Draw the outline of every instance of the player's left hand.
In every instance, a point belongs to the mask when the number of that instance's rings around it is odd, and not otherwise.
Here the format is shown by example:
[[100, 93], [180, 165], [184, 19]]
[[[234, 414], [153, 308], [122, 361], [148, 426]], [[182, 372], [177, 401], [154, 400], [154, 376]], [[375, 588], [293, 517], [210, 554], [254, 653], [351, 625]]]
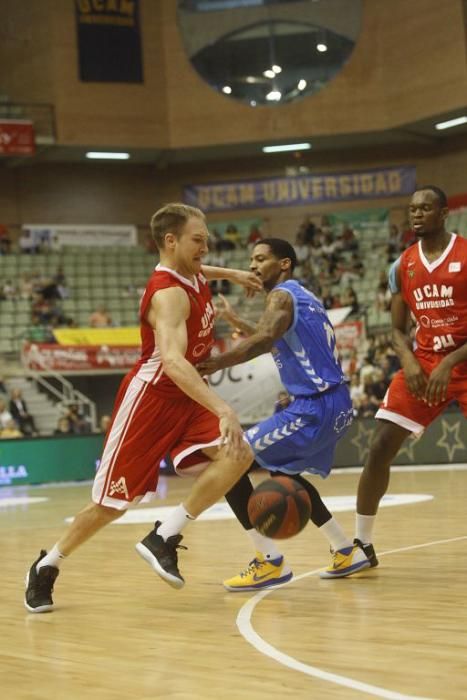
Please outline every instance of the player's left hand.
[[222, 368], [221, 365], [220, 355], [216, 355], [218, 356], [213, 356], [206, 359], [196, 365], [196, 368], [200, 375], [203, 376], [210, 375]]
[[251, 272], [239, 270], [235, 270], [235, 276], [233, 281], [237, 284], [245, 289], [247, 297], [253, 297], [257, 293], [263, 291], [263, 285], [260, 279], [256, 275]]
[[442, 360], [438, 366], [434, 369], [428, 378], [424, 399], [429, 406], [435, 406], [445, 401], [447, 396], [447, 391], [451, 376], [452, 368], [449, 363]]

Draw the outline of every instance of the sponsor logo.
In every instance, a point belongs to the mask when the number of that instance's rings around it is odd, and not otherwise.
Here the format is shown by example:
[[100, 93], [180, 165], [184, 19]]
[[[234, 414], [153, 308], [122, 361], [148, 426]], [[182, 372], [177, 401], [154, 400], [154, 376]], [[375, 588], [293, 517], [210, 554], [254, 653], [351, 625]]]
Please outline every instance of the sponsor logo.
[[460, 272], [461, 270], [461, 263], [457, 261], [449, 263], [448, 270], [450, 272]]
[[425, 328], [429, 328], [431, 324], [430, 320], [427, 316], [423, 315], [422, 315], [419, 320], [421, 325]]
[[122, 477], [116, 481], [112, 481], [109, 490], [109, 496], [113, 496], [116, 494], [120, 495], [124, 495], [128, 500], [129, 496], [127, 488], [125, 477]]
[[0, 465], [0, 484], [5, 485], [11, 484], [15, 480], [20, 479], [24, 479], [28, 477], [28, 472], [25, 465]]
[[200, 357], [205, 351], [207, 347], [204, 343], [198, 343], [193, 349], [192, 353], [194, 357]]

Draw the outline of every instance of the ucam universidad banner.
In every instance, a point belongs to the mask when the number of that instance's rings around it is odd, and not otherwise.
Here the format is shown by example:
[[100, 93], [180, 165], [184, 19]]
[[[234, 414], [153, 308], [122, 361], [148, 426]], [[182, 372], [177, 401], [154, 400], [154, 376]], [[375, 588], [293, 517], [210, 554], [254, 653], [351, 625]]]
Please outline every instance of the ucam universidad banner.
[[403, 196], [411, 194], [416, 186], [416, 170], [413, 165], [380, 169], [370, 169], [362, 171], [318, 173], [304, 176], [300, 176], [214, 183], [208, 183], [200, 185], [188, 185], [183, 188], [183, 199], [187, 204], [201, 208], [204, 212], [244, 209], [308, 205], [330, 202], [351, 201]]

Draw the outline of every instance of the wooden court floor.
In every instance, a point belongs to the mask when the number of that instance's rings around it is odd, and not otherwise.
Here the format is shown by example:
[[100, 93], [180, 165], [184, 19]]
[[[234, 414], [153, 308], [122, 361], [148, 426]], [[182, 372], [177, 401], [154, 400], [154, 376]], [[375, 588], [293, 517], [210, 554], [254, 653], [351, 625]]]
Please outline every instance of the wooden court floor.
[[[397, 503], [396, 495], [407, 494], [414, 502], [381, 508], [375, 539], [381, 567], [353, 578], [330, 581], [319, 580], [316, 570], [328, 563], [327, 544], [311, 524], [298, 536], [282, 544], [296, 577], [290, 584], [265, 594], [229, 594], [220, 586], [223, 579], [240, 571], [252, 557], [249, 542], [233, 519], [200, 520], [186, 528], [184, 542], [189, 549], [180, 553], [180, 568], [186, 579], [186, 588], [177, 592], [159, 579], [133, 549], [152, 525], [144, 522], [111, 525], [75, 553], [62, 567], [55, 591], [56, 610], [52, 614], [29, 615], [22, 605], [24, 573], [41, 548], [53, 545], [66, 519], [88, 501], [90, 485], [0, 489], [0, 525], [2, 581], [0, 611], [0, 687], [3, 700], [55, 699], [60, 700], [147, 700], [155, 698], [185, 700], [268, 700], [278, 698], [334, 700], [366, 698], [460, 700], [467, 698], [467, 465], [452, 465], [441, 470], [405, 469], [392, 473], [390, 502]], [[346, 470], [316, 483], [324, 496], [347, 509], [335, 514], [352, 535], [354, 516], [345, 498], [355, 496], [358, 474]], [[178, 504], [190, 484], [177, 477], [165, 477], [157, 507]]]

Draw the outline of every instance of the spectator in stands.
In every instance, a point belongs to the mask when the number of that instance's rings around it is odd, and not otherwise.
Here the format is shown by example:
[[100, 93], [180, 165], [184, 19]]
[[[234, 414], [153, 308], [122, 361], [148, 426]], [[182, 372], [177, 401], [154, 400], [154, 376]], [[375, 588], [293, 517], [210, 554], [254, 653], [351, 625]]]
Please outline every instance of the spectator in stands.
[[358, 314], [360, 307], [358, 299], [357, 294], [353, 287], [349, 285], [346, 289], [341, 297], [341, 302], [343, 306], [350, 306], [351, 308], [350, 314]]
[[89, 434], [91, 431], [91, 426], [82, 409], [82, 407], [77, 404], [70, 404], [66, 410], [65, 417], [69, 420], [71, 428], [71, 432], [75, 434]]
[[349, 224], [345, 224], [343, 229], [339, 238], [340, 240], [341, 249], [345, 251], [354, 251], [358, 249], [359, 245], [357, 238], [354, 231]]
[[12, 439], [19, 438], [23, 437], [23, 434], [18, 427], [13, 419], [8, 422], [6, 426], [0, 430], [0, 439]]
[[103, 415], [102, 415], [99, 423], [100, 431], [101, 433], [106, 434], [111, 424], [111, 416], [106, 414], [105, 414]]
[[[204, 258], [204, 263], [208, 265], [220, 267], [226, 267], [227, 265], [221, 250], [216, 249], [211, 243], [208, 243], [209, 251], [208, 255]], [[209, 284], [212, 294], [222, 293], [223, 294], [229, 294], [231, 290], [231, 286], [229, 280], [212, 280]]]
[[274, 413], [277, 413], [283, 410], [289, 406], [291, 402], [291, 399], [287, 391], [284, 390], [279, 392], [274, 408]]
[[242, 242], [242, 236], [236, 225], [232, 223], [228, 224], [224, 233], [222, 249], [225, 250], [232, 250], [236, 248], [241, 246]]
[[250, 229], [247, 240], [247, 246], [250, 248], [254, 246], [257, 242], [263, 238], [263, 234], [257, 224], [251, 224]]
[[322, 289], [321, 299], [324, 306], [326, 310], [332, 309], [334, 306], [334, 297], [331, 293], [329, 287], [325, 286]]
[[401, 246], [401, 250], [405, 249], [417, 241], [417, 237], [411, 227], [409, 221], [406, 221], [404, 225], [402, 234], [400, 240]]
[[6, 402], [3, 398], [0, 398], [0, 428], [2, 429], [6, 427], [9, 422], [13, 420], [13, 416], [7, 407]]
[[295, 269], [295, 273], [296, 277], [300, 279], [304, 276], [305, 272], [305, 268], [310, 256], [310, 246], [306, 243], [305, 238], [305, 233], [303, 230], [299, 230], [296, 235], [296, 240], [294, 246], [293, 246], [296, 254], [297, 260], [297, 265]]
[[361, 397], [358, 402], [358, 417], [363, 418], [374, 417], [378, 406], [372, 401], [367, 393], [363, 393]]
[[388, 285], [387, 281], [380, 281], [378, 286], [377, 291], [375, 302], [376, 308], [379, 311], [389, 311], [391, 307], [391, 300], [392, 296], [390, 291]]
[[317, 232], [316, 226], [315, 225], [311, 218], [308, 214], [304, 219], [301, 225], [300, 224], [299, 232], [302, 231], [304, 235], [304, 242], [307, 244], [311, 244]]
[[367, 390], [371, 397], [376, 397], [377, 408], [384, 398], [390, 382], [388, 377], [386, 377], [384, 372], [382, 368], [376, 367], [371, 378], [372, 381], [367, 385]]
[[401, 235], [398, 228], [395, 224], [390, 225], [389, 235], [387, 249], [387, 262], [390, 263], [394, 262], [400, 254], [402, 246], [401, 245]]
[[28, 229], [23, 229], [18, 241], [21, 254], [34, 254], [39, 252], [37, 243], [34, 238], [32, 232]]
[[8, 300], [15, 300], [18, 296], [18, 291], [16, 287], [11, 280], [7, 279], [4, 283], [2, 289], [2, 295], [3, 299]]
[[353, 404], [363, 396], [364, 390], [362, 384], [360, 383], [360, 379], [358, 373], [354, 373], [351, 377], [350, 386], [350, 393]]
[[33, 313], [30, 326], [27, 329], [24, 336], [27, 341], [38, 343], [55, 343], [56, 341], [52, 331], [49, 325], [43, 323], [37, 313]]
[[24, 271], [20, 276], [18, 284], [19, 299], [28, 300], [32, 298], [34, 287], [32, 275], [29, 271]]
[[66, 279], [64, 272], [63, 267], [59, 266], [53, 278], [53, 281], [56, 287], [59, 299], [68, 299], [70, 296], [70, 291]]
[[27, 405], [24, 399], [23, 399], [21, 390], [16, 388], [11, 391], [10, 397], [9, 409], [15, 421], [24, 435], [38, 436], [38, 431], [33, 416], [29, 413]]
[[58, 419], [56, 430], [55, 428], [54, 433], [56, 435], [72, 435], [73, 432], [70, 421], [66, 416], [63, 416]]
[[90, 315], [89, 319], [89, 323], [90, 327], [95, 328], [104, 328], [111, 327], [113, 324], [112, 318], [107, 310], [105, 306], [101, 305]]
[[12, 243], [8, 229], [4, 224], [0, 224], [0, 255], [8, 255], [11, 251], [11, 243]]

